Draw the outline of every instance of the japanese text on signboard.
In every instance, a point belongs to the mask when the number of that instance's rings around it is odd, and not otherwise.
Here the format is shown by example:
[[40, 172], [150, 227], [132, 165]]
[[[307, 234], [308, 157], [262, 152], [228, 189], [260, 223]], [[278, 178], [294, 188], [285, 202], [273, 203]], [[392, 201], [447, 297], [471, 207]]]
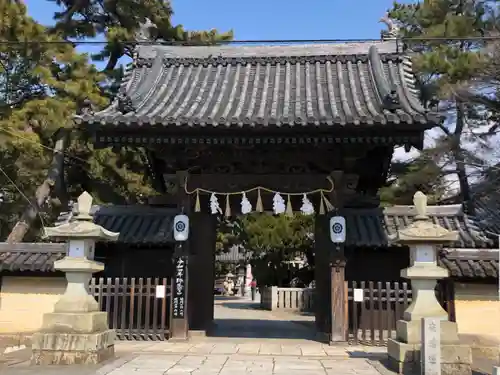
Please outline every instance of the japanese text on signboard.
[[186, 265], [186, 261], [182, 258], [177, 258], [175, 265], [175, 271], [173, 283], [173, 318], [184, 318], [185, 312], [185, 287]]

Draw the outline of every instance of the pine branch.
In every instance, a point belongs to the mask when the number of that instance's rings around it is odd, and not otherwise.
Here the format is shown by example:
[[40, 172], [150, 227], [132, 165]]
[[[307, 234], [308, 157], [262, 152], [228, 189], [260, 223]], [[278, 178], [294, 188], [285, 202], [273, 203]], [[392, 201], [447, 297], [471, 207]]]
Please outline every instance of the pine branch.
[[[63, 177], [64, 179], [64, 153], [68, 145], [69, 137], [68, 133], [65, 129], [61, 129], [57, 132], [56, 137], [53, 158], [45, 180], [36, 190], [35, 196], [25, 209], [20, 219], [15, 225], [8, 236], [5, 242], [12, 243], [18, 243], [22, 241], [46, 206], [47, 201], [51, 196], [53, 191], [64, 186]], [[59, 191], [59, 195], [64, 192]]]

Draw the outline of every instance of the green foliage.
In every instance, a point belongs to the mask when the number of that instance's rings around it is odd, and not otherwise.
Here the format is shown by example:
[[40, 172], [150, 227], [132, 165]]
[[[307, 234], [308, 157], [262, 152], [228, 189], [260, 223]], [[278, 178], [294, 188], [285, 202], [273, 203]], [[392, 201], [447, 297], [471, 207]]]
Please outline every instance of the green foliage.
[[283, 285], [294, 276], [289, 272], [289, 268], [285, 261], [291, 260], [297, 256], [306, 256], [310, 265], [314, 264], [313, 250], [314, 246], [314, 216], [308, 216], [297, 214], [291, 217], [284, 215], [274, 215], [267, 213], [254, 213], [239, 217], [233, 221], [222, 221], [219, 228], [217, 245], [218, 251], [224, 251], [233, 245], [237, 244], [247, 251], [252, 253], [253, 272], [260, 285]]
[[141, 27], [148, 20], [152, 23], [148, 31], [155, 40], [209, 43], [231, 40], [234, 36], [232, 31], [220, 34], [216, 30], [202, 31], [186, 31], [182, 25], [173, 25], [171, 21], [173, 10], [169, 1], [159, 0], [49, 0], [62, 7], [62, 11], [55, 14], [56, 25], [54, 29], [63, 31], [66, 37], [79, 40], [104, 36], [108, 42], [100, 53], [93, 56], [96, 60], [107, 61], [106, 71], [112, 71], [116, 66], [120, 58], [125, 55], [132, 56], [133, 42]]
[[[424, 105], [442, 111], [447, 117], [445, 124], [438, 126], [441, 134], [435, 137], [432, 144], [413, 164], [408, 176], [398, 179], [403, 191], [408, 189], [408, 183], [432, 187], [437, 165], [441, 168], [440, 178], [452, 174], [457, 175], [463, 197], [467, 202], [470, 198], [467, 166], [480, 166], [486, 164], [477, 151], [488, 151], [487, 143], [478, 141], [478, 134], [487, 121], [483, 108], [463, 99], [458, 94], [463, 87], [473, 87], [477, 77], [483, 69], [487, 60], [483, 50], [486, 41], [480, 39], [464, 40], [465, 38], [482, 37], [497, 28], [498, 1], [460, 0], [431, 0], [409, 4], [395, 3], [388, 15], [399, 24], [403, 37], [416, 38], [420, 39], [406, 42], [409, 50], [415, 52], [412, 56]], [[401, 187], [399, 192], [393, 191], [385, 197], [396, 196], [401, 193]], [[451, 38], [447, 41], [439, 40], [432, 40], [432, 38]], [[421, 173], [416, 181], [415, 174]]]
[[291, 217], [284, 215], [258, 214], [258, 213], [246, 215], [241, 218], [243, 245], [248, 249], [254, 253], [254, 256], [260, 256], [262, 253], [272, 251], [281, 253], [288, 257], [292, 257], [294, 253], [304, 251], [313, 246], [313, 216], [309, 216], [298, 214]]
[[413, 195], [418, 191], [422, 191], [428, 196], [429, 204], [434, 204], [440, 201], [446, 190], [446, 183], [441, 168], [433, 161], [431, 156], [424, 151], [422, 155], [411, 161], [401, 162], [392, 162], [390, 169], [390, 177], [386, 186], [382, 188], [380, 192], [381, 204], [385, 206], [395, 205], [413, 205]]
[[[66, 152], [65, 184], [71, 197], [75, 197], [86, 189], [96, 198], [97, 203], [133, 203], [155, 193], [150, 184], [144, 150], [130, 149], [94, 149], [88, 129], [76, 127], [72, 119], [82, 103], [90, 101], [95, 109], [103, 109], [116, 92], [117, 83], [123, 74], [122, 67], [117, 65], [119, 58], [125, 55], [131, 56], [134, 44], [122, 42], [132, 41], [141, 24], [148, 18], [153, 22], [152, 35], [167, 40], [191, 40], [213, 42], [232, 38], [232, 33], [220, 34], [215, 31], [187, 32], [180, 26], [171, 26], [171, 6], [162, 0], [76, 1], [53, 1], [62, 7], [62, 12], [54, 14], [56, 25], [43, 26], [27, 16], [25, 4], [20, 0], [0, 1], [0, 40], [12, 42], [0, 44], [0, 185], [4, 198], [0, 215], [0, 234], [4, 239], [34, 196], [37, 187], [45, 180], [53, 154], [54, 143], [52, 136], [60, 127], [71, 128], [71, 143]], [[68, 40], [84, 41], [105, 35], [106, 42], [101, 53], [92, 56], [78, 53]], [[54, 206], [57, 200], [49, 199], [41, 209], [46, 225], [63, 207]], [[107, 60], [105, 72], [99, 72], [90, 59]], [[37, 232], [33, 231], [29, 237], [36, 236]]]
[[[59, 35], [48, 33], [46, 28], [42, 26], [26, 15], [26, 8], [20, 0], [10, 2], [0, 2], [0, 39], [11, 41], [0, 45], [0, 166], [4, 173], [0, 173], [0, 183], [7, 195], [0, 217], [0, 233], [4, 237], [27, 203], [27, 197], [32, 197], [36, 188], [44, 180], [51, 157], [53, 144], [51, 137], [58, 128], [73, 126], [71, 119], [77, 108], [77, 104], [88, 98], [100, 106], [106, 105], [107, 101], [101, 94], [97, 83], [103, 78], [93, 66], [88, 64], [86, 55], [76, 54], [71, 45], [66, 43], [46, 43], [63, 41]], [[24, 43], [27, 39], [31, 43]]]

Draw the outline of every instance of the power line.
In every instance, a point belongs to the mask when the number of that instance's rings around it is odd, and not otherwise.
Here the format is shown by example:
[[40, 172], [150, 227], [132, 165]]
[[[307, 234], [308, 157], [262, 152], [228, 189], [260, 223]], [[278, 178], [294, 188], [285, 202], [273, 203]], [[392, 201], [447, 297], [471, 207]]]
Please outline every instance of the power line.
[[[454, 42], [500, 41], [500, 36], [473, 36], [469, 37], [406, 37], [390, 39], [356, 38], [354, 39], [295, 39], [245, 40], [217, 41], [216, 42], [188, 41], [160, 41], [116, 40], [113, 41], [125, 44], [142, 45], [151, 46], [207, 46], [222, 45], [245, 44], [259, 44], [308, 43], [314, 44], [319, 43], [329, 44], [330, 43], [344, 43], [377, 42], [385, 41], [406, 42]], [[109, 41], [70, 40], [50, 41], [28, 40], [20, 41], [0, 40], [0, 45], [15, 45], [38, 44], [61, 44], [84, 45], [101, 45], [108, 44]]]
[[44, 233], [45, 231], [45, 227], [46, 227], [42, 216], [39, 209], [34, 205], [32, 201], [28, 198], [18, 186], [2, 168], [0, 166], [0, 171], [8, 181], [17, 191], [28, 204], [36, 211], [37, 215], [39, 217]]
[[[54, 152], [60, 152], [60, 151], [45, 145], [34, 140], [26, 137], [24, 137], [10, 130], [4, 128], [0, 128], [0, 132], [4, 132], [17, 138], [37, 145], [49, 151]], [[62, 154], [77, 161], [82, 162], [86, 164], [88, 161], [83, 159], [76, 156], [70, 155], [65, 152]]]

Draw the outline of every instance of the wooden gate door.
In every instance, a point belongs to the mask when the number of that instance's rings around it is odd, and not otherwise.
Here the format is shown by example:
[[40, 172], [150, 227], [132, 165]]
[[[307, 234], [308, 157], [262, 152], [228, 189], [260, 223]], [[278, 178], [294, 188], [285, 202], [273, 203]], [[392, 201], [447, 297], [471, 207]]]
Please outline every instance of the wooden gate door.
[[97, 300], [100, 310], [108, 313], [108, 323], [111, 329], [115, 329], [118, 339], [125, 340], [165, 340], [169, 338], [171, 323], [171, 278], [92, 278], [90, 286], [90, 292]]
[[[349, 341], [354, 344], [375, 345], [385, 346], [389, 338], [396, 338], [396, 322], [403, 318], [403, 313], [412, 302], [412, 291], [410, 282], [364, 282], [348, 281], [346, 287], [348, 296], [346, 301], [349, 321]], [[450, 321], [455, 321], [453, 283], [450, 279], [440, 281], [436, 288], [436, 296], [443, 307], [448, 313]], [[354, 289], [362, 289], [363, 301], [354, 301]]]

